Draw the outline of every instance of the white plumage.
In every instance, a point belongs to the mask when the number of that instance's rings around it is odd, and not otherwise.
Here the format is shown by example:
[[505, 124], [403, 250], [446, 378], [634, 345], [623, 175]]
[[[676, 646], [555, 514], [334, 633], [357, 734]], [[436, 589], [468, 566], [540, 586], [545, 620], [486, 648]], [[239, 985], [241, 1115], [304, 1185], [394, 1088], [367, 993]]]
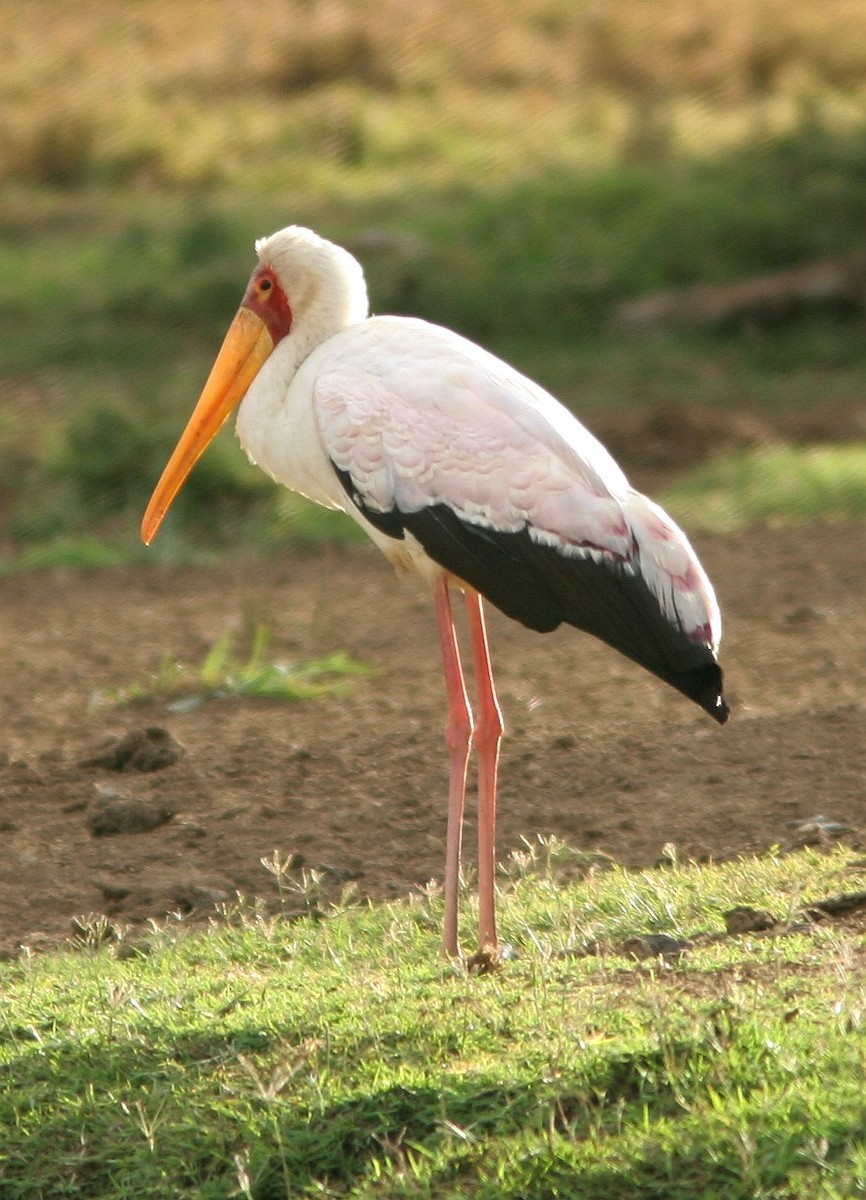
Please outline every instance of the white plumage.
[[[528, 626], [545, 631], [565, 621], [601, 637], [695, 700], [720, 722], [728, 716], [716, 657], [722, 624], [713, 588], [684, 534], [661, 508], [633, 489], [609, 453], [575, 417], [543, 389], [497, 358], [449, 330], [407, 317], [370, 317], [361, 266], [345, 250], [297, 226], [255, 243], [260, 261], [194, 414], [154, 494], [142, 527], [149, 542], [183, 480], [226, 417], [240, 403], [236, 432], [251, 460], [280, 482], [322, 504], [346, 510], [395, 564], [417, 569], [434, 584], [449, 703], [448, 741], [451, 748], [445, 950], [457, 954], [456, 899], [465, 774], [473, 729], [450, 611], [449, 586], [458, 585], [467, 595], [479, 694], [480, 839], [487, 859], [493, 854], [493, 815], [501, 721], [493, 688], [479, 593]], [[479, 863], [481, 950], [496, 953], [492, 862]]]

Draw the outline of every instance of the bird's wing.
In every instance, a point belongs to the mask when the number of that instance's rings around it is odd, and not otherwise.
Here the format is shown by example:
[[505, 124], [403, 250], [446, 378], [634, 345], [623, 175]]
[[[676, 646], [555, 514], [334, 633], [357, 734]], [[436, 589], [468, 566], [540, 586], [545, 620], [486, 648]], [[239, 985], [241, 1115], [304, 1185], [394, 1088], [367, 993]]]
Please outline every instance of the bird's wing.
[[662, 509], [633, 489], [607, 451], [566, 409], [536, 385], [493, 356], [445, 330], [402, 318], [380, 318], [341, 333], [317, 364], [314, 402], [322, 443], [351, 502], [378, 530], [396, 539], [414, 535], [429, 557], [478, 590], [509, 615], [535, 629], [550, 629], [564, 621], [595, 634], [695, 698], [717, 716], [721, 682], [714, 656], [721, 632], [719, 612], [712, 587], [685, 535]]
[[319, 366], [313, 396], [323, 442], [337, 470], [348, 473], [367, 510], [408, 514], [444, 503], [461, 519], [502, 533], [531, 527], [540, 538], [626, 557], [632, 539], [621, 509], [628, 493], [627, 480], [606, 450], [569, 412], [542, 389], [493, 356], [446, 330], [408, 319], [381, 318], [345, 332]]

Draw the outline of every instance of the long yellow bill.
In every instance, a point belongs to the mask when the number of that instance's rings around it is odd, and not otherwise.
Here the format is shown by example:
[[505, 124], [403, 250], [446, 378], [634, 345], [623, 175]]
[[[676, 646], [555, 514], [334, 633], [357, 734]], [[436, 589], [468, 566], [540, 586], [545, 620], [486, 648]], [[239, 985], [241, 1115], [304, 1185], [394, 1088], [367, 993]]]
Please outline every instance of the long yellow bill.
[[154, 491], [142, 520], [141, 537], [148, 546], [158, 531], [169, 508], [195, 464], [242, 399], [261, 367], [273, 350], [274, 342], [266, 324], [250, 309], [242, 305], [232, 321], [195, 409], [168, 462]]

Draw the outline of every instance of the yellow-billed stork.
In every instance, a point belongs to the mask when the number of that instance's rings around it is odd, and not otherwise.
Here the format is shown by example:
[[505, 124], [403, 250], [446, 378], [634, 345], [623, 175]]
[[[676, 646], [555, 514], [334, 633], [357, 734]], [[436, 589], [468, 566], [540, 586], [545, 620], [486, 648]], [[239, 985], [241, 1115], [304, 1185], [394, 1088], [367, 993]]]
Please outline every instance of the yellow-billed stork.
[[[323, 505], [346, 511], [395, 565], [418, 570], [432, 585], [445, 673], [450, 780], [446, 834], [444, 953], [458, 955], [457, 910], [465, 785], [470, 747], [477, 749], [479, 940], [481, 954], [496, 957], [494, 828], [498, 761], [503, 724], [491, 670], [481, 597], [533, 630], [548, 631], [565, 622], [601, 639], [695, 701], [721, 724], [728, 716], [717, 655], [722, 625], [713, 587], [684, 534], [661, 508], [632, 488], [610, 454], [572, 414], [542, 388], [491, 354], [453, 332], [415, 318], [370, 315], [362, 267], [347, 251], [304, 228], [291, 226], [255, 243], [259, 260], [200, 398], [149, 503], [142, 525], [143, 540], [150, 544], [184, 479], [238, 404], [237, 434], [249, 458], [277, 481]], [[472, 718], [451, 609], [452, 587], [465, 594], [477, 693], [477, 720]]]

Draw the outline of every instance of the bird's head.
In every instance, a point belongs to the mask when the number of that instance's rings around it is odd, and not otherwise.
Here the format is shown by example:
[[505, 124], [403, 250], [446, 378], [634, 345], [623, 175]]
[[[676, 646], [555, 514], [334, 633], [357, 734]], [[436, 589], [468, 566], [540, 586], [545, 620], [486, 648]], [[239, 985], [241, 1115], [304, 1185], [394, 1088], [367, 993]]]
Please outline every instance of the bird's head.
[[347, 251], [302, 227], [291, 226], [255, 243], [259, 264], [253, 272], [239, 308], [229, 328], [200, 397], [154, 491], [142, 521], [141, 534], [146, 545], [152, 541], [172, 503], [196, 462], [243, 398], [261, 368], [279, 343], [287, 343], [296, 368], [314, 347], [344, 327], [367, 317], [367, 292], [361, 267]]

